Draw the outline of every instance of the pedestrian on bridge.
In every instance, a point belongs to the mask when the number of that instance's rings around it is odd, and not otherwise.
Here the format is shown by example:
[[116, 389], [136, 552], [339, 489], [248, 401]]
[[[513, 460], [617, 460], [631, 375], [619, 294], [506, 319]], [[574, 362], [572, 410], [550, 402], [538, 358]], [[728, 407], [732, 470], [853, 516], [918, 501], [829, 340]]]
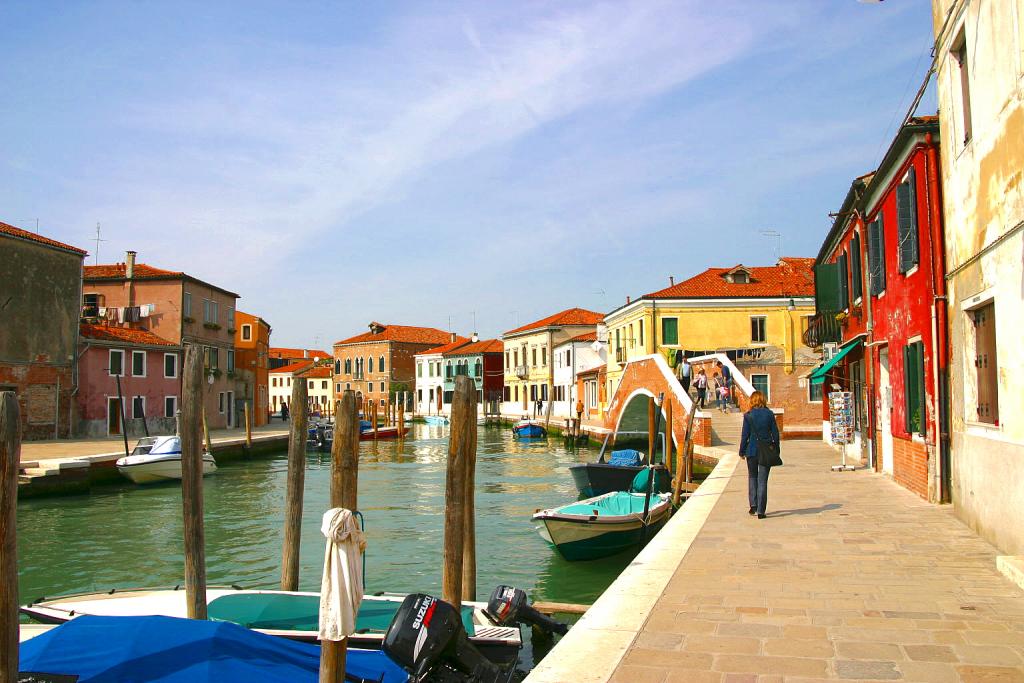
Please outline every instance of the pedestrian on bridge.
[[694, 380], [694, 385], [696, 389], [697, 395], [696, 403], [698, 408], [703, 409], [705, 405], [706, 394], [708, 386], [708, 379], [705, 371], [702, 367]]
[[677, 363], [676, 369], [677, 377], [688, 396], [691, 382], [691, 377], [692, 369], [685, 356], [683, 356]]

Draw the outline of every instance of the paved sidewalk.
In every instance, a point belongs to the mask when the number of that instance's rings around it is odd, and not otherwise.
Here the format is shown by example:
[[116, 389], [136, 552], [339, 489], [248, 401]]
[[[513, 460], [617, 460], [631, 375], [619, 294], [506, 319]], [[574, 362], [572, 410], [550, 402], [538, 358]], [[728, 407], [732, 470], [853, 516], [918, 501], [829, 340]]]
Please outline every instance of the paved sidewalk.
[[996, 571], [996, 550], [956, 519], [948, 506], [932, 506], [880, 475], [866, 471], [833, 473], [828, 469], [838, 456], [818, 441], [787, 441], [782, 445], [786, 466], [773, 471], [769, 485], [769, 518], [762, 520], [747, 515], [745, 462], [739, 461], [722, 495], [610, 680], [631, 683], [812, 681], [822, 679], [945, 681], [1024, 681], [1024, 592]]
[[[21, 462], [27, 462], [71, 458], [112, 453], [123, 453], [123, 440], [121, 436], [87, 439], [69, 439], [23, 442], [21, 448]], [[291, 424], [278, 421], [251, 430], [254, 437], [288, 433]], [[214, 442], [244, 438], [246, 433], [243, 427], [238, 429], [220, 429], [211, 431], [211, 440]], [[130, 449], [134, 447], [140, 436], [129, 436], [128, 440]]]

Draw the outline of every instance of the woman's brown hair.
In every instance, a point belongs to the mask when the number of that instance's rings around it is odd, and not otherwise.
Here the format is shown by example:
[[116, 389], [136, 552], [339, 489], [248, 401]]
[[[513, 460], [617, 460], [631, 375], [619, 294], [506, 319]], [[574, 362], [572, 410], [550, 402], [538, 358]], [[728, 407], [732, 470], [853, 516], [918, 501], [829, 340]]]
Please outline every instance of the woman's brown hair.
[[766, 407], [767, 403], [764, 393], [756, 389], [751, 395], [750, 400], [750, 405], [751, 409], [757, 408], [761, 408]]

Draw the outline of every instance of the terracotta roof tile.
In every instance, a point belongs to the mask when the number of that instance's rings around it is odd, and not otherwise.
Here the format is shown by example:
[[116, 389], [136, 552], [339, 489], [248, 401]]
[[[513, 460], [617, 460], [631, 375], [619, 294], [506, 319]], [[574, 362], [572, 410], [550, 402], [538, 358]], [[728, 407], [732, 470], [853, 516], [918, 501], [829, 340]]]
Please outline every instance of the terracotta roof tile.
[[586, 370], [580, 371], [577, 373], [577, 377], [587, 376], [593, 374], [598, 375], [602, 372], [606, 370], [607, 364], [602, 364]]
[[499, 339], [492, 339], [488, 340], [482, 340], [472, 343], [466, 345], [444, 354], [446, 356], [479, 355], [489, 353], [503, 353], [504, 349], [503, 342]]
[[595, 325], [603, 320], [605, 315], [580, 308], [570, 308], [547, 317], [505, 332], [504, 336], [515, 334], [537, 329], [553, 326], [589, 325]]
[[11, 236], [68, 251], [84, 256], [88, 253], [84, 250], [46, 237], [2, 222], [0, 222], [0, 234], [6, 234]]
[[574, 337], [567, 341], [571, 342], [593, 342], [597, 340], [597, 334], [596, 329], [594, 331], [588, 332]]
[[374, 323], [381, 330], [375, 333], [370, 331], [336, 342], [334, 346], [382, 341], [390, 341], [415, 344], [431, 344], [438, 345], [449, 343], [451, 334], [435, 328], [397, 325], [389, 325]]
[[314, 379], [319, 378], [331, 378], [333, 375], [332, 369], [328, 366], [315, 366], [303, 372], [298, 373], [301, 377]]
[[307, 369], [313, 364], [313, 360], [306, 360], [304, 361], [300, 361], [276, 368], [270, 369], [268, 374], [292, 374]]
[[90, 339], [100, 341], [156, 346], [168, 346], [173, 347], [178, 346], [170, 341], [164, 339], [147, 330], [117, 327], [88, 323], [80, 323], [80, 336]]
[[331, 358], [332, 354], [322, 350], [280, 347], [270, 347], [268, 353], [270, 358], [292, 360], [312, 359], [314, 356], [320, 358]]
[[459, 336], [458, 335], [455, 341], [432, 348], [426, 350], [415, 354], [416, 356], [425, 355], [435, 355], [453, 351], [467, 344], [471, 343], [471, 339]]
[[814, 258], [794, 257], [783, 257], [776, 265], [764, 267], [742, 267], [751, 273], [750, 283], [731, 283], [723, 276], [741, 266], [726, 268], [710, 268], [691, 278], [661, 290], [646, 294], [644, 298], [654, 299], [669, 298], [704, 298], [814, 296], [814, 277], [813, 272]]
[[[126, 266], [124, 263], [104, 264], [83, 267], [83, 278], [88, 280], [109, 279], [124, 279], [126, 275]], [[157, 268], [143, 263], [135, 263], [133, 278], [138, 279], [158, 279], [184, 277], [184, 273]]]

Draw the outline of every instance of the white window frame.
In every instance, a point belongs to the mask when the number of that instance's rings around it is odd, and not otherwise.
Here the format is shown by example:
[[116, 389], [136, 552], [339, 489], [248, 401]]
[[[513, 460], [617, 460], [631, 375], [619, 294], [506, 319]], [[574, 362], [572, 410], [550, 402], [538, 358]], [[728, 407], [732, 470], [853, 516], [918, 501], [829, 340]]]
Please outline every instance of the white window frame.
[[[146, 396], [142, 395], [137, 395], [132, 397], [132, 419], [146, 419]], [[137, 400], [141, 400], [142, 413], [141, 417], [136, 416], [136, 411], [135, 410]]]
[[[164, 417], [167, 418], [172, 419], [176, 416], [178, 409], [178, 398], [176, 395], [164, 396]], [[173, 409], [171, 415], [167, 415], [167, 404], [169, 398], [173, 403]]]
[[[808, 380], [807, 383], [807, 403], [818, 404], [823, 403], [823, 398], [825, 393], [824, 388], [824, 383], [818, 384], [816, 385]], [[823, 397], [816, 400], [810, 397], [813, 386], [817, 386], [821, 387], [821, 395]]]
[[192, 317], [192, 297], [191, 292], [186, 291], [183, 295], [183, 317]]
[[771, 378], [770, 374], [766, 373], [751, 373], [749, 377], [752, 386], [757, 387], [754, 384], [753, 378], [762, 376], [766, 378], [767, 390], [767, 394], [766, 399], [769, 403], [771, 399]]
[[[164, 353], [164, 361], [163, 366], [164, 374], [164, 378], [169, 379], [176, 379], [178, 376], [178, 353]], [[167, 374], [167, 360], [169, 356], [173, 359], [173, 374]]]
[[[133, 350], [131, 352], [132, 376], [145, 378], [147, 375], [147, 351]], [[141, 355], [142, 359], [142, 370], [141, 374], [135, 374], [135, 360], [138, 355]]]
[[374, 384], [372, 381], [367, 383], [367, 393], [373, 393], [374, 389], [373, 388]]
[[753, 320], [760, 319], [764, 321], [763, 330], [763, 339], [759, 341], [755, 341], [752, 333], [750, 344], [760, 346], [767, 345], [767, 328], [768, 316], [764, 315], [753, 315], [749, 316], [751, 323], [751, 330], [753, 333]]
[[226, 372], [234, 372], [235, 368], [235, 354], [234, 349], [226, 349]]
[[[125, 377], [125, 351], [120, 349], [110, 349], [108, 352], [108, 375], [112, 377], [116, 376]], [[120, 354], [120, 372], [118, 373], [112, 372], [112, 359], [114, 354]]]
[[241, 337], [243, 341], [252, 341], [252, 324], [243, 324], [241, 331]]

